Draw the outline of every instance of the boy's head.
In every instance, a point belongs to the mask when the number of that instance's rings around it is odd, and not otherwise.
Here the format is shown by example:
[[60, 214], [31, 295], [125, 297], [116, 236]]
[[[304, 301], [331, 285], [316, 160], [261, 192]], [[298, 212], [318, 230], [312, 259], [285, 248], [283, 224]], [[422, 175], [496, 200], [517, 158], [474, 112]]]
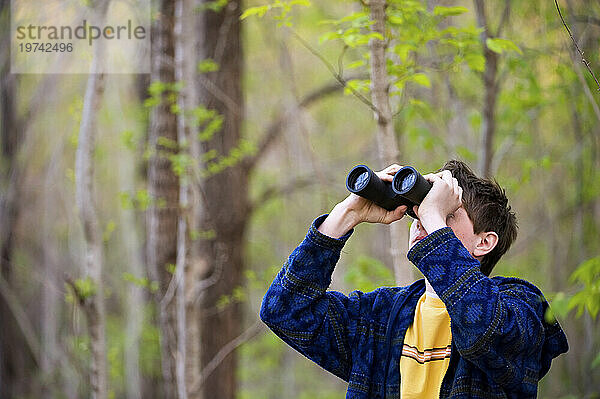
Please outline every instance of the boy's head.
[[515, 214], [511, 210], [504, 191], [495, 180], [486, 179], [477, 177], [465, 163], [457, 160], [450, 160], [440, 170], [449, 170], [463, 190], [462, 199], [464, 209], [473, 225], [473, 234], [478, 235], [488, 232], [496, 232], [497, 239], [491, 250], [481, 257], [481, 271], [488, 276], [500, 258], [509, 248], [516, 238], [517, 232], [517, 223]]

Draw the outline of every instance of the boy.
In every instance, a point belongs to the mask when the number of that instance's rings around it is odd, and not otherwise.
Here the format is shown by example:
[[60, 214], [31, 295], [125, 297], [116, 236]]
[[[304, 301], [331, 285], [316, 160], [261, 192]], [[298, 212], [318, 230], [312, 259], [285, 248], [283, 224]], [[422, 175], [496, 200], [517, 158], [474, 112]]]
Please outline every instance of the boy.
[[[552, 359], [568, 349], [566, 338], [558, 323], [548, 324], [543, 316], [548, 305], [540, 291], [530, 283], [516, 278], [488, 277], [495, 264], [516, 238], [516, 219], [501, 188], [495, 182], [479, 178], [461, 161], [449, 161], [439, 173], [425, 176], [434, 185], [415, 212], [419, 219], [411, 225], [408, 258], [426, 277], [406, 287], [383, 287], [369, 293], [354, 292], [348, 297], [338, 292], [326, 291], [341, 250], [356, 225], [363, 222], [390, 223], [404, 217], [405, 205], [389, 212], [353, 194], [334, 207], [331, 213], [315, 219], [303, 242], [295, 249], [265, 295], [261, 310], [261, 319], [288, 344], [324, 368], [348, 382], [347, 398], [536, 398], [538, 381], [547, 373]], [[391, 181], [399, 166], [393, 165], [376, 174], [385, 181]]]

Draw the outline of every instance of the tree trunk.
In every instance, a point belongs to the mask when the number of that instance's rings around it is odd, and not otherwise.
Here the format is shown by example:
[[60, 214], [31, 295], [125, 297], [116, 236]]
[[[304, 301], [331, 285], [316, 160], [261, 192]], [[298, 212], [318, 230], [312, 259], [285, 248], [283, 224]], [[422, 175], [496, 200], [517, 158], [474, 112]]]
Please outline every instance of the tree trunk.
[[[175, 356], [177, 348], [175, 302], [165, 297], [173, 277], [171, 267], [176, 264], [177, 244], [177, 223], [179, 212], [179, 177], [174, 173], [169, 156], [176, 153], [178, 149], [164, 143], [177, 143], [177, 116], [171, 112], [168, 97], [171, 91], [161, 93], [161, 101], [151, 112], [148, 140], [151, 153], [148, 166], [148, 189], [152, 202], [147, 213], [147, 253], [148, 273], [151, 279], [160, 283], [155, 296], [160, 334], [161, 360], [163, 383], [163, 398], [172, 399], [176, 397], [176, 362]], [[159, 13], [153, 28], [152, 55], [152, 82], [175, 83], [174, 56], [174, 2], [167, 0], [161, 0], [158, 5]]]
[[[83, 109], [79, 133], [75, 167], [76, 179], [76, 203], [82, 224], [85, 242], [85, 262], [84, 275], [90, 279], [95, 291], [88, 296], [84, 296], [73, 287], [86, 315], [89, 330], [91, 347], [91, 379], [92, 398], [104, 399], [108, 396], [106, 354], [104, 292], [102, 276], [103, 261], [102, 256], [102, 234], [95, 206], [93, 191], [94, 168], [93, 157], [95, 146], [96, 130], [96, 118], [104, 91], [103, 56], [103, 47], [99, 41], [95, 47], [83, 105]], [[109, 6], [109, 0], [96, 3], [99, 20], [95, 22], [98, 26], [102, 26]]]
[[[125, 344], [124, 351], [125, 365], [124, 369], [125, 379], [125, 390], [127, 399], [142, 399], [142, 388], [139, 358], [139, 347], [143, 325], [144, 315], [144, 292], [142, 287], [132, 283], [128, 283], [125, 295]], [[120, 208], [121, 239], [125, 257], [124, 269], [137, 278], [141, 278], [145, 275], [135, 210]], [[121, 192], [131, 192], [135, 187], [136, 171], [134, 158], [132, 152], [122, 151], [118, 158], [119, 184]]]
[[[201, 362], [203, 369], [207, 367], [221, 349], [240, 335], [243, 321], [240, 304], [234, 300], [224, 308], [217, 307], [219, 300], [225, 296], [231, 297], [235, 288], [242, 286], [244, 236], [249, 215], [248, 192], [248, 172], [241, 162], [207, 178], [202, 184], [203, 199], [199, 225], [202, 231], [214, 231], [214, 238], [198, 240], [199, 252], [198, 267], [203, 269], [202, 278], [214, 277], [214, 283], [203, 291], [202, 306], [203, 310], [200, 322], [201, 340]], [[242, 80], [243, 70], [243, 58], [240, 34], [240, 22], [241, 6], [239, 0], [229, 2], [221, 11], [217, 12], [207, 10], [201, 14], [199, 23], [200, 59], [211, 58], [220, 65], [219, 71], [200, 75], [198, 79], [199, 103], [207, 108], [216, 110], [224, 119], [222, 130], [218, 132], [209, 140], [201, 143], [202, 152], [214, 150], [219, 154], [226, 155], [240, 143], [243, 112]], [[211, 373], [203, 376], [201, 390], [203, 398], [233, 399], [237, 392], [236, 369], [237, 365], [236, 354], [232, 350]]]
[[[374, 37], [369, 43], [371, 54], [371, 82], [372, 102], [377, 110], [375, 117], [378, 127], [376, 136], [378, 151], [381, 167], [385, 167], [391, 164], [400, 162], [398, 144], [395, 134], [389, 97], [389, 82], [386, 64], [386, 42]], [[408, 242], [408, 231], [405, 220], [389, 225], [390, 253], [393, 263], [393, 269], [397, 285], [407, 285], [414, 280], [413, 268], [406, 258]], [[371, 20], [373, 21], [372, 30], [385, 37], [385, 26], [386, 16], [385, 12], [386, 0], [371, 0], [369, 4], [371, 15]]]
[[[499, 93], [499, 83], [497, 78], [498, 66], [498, 54], [489, 49], [486, 42], [488, 38], [492, 37], [485, 9], [485, 5], [483, 0], [474, 0], [478, 24], [482, 31], [480, 38], [482, 44], [485, 61], [485, 69], [483, 73], [484, 93], [484, 99], [482, 113], [482, 143], [479, 161], [479, 168], [482, 175], [489, 178], [492, 174], [493, 142], [496, 130], [496, 104]], [[500, 22], [497, 33], [500, 34], [505, 19], [503, 18]], [[506, 6], [509, 7], [508, 1]]]
[[[0, 275], [10, 286], [13, 278], [12, 261], [15, 244], [15, 231], [20, 211], [21, 168], [17, 160], [17, 155], [23, 139], [17, 116], [16, 103], [16, 75], [10, 74], [10, 59], [9, 55], [10, 39], [10, 0], [0, 0], [0, 50], [3, 55], [0, 67], [0, 157]], [[8, 399], [25, 395], [28, 391], [29, 386], [26, 381], [33, 377], [29, 374], [33, 369], [32, 358], [30, 354], [22, 349], [27, 347], [10, 308], [7, 298], [0, 294], [0, 318], [3, 322], [3, 326], [0, 330], [0, 397]]]

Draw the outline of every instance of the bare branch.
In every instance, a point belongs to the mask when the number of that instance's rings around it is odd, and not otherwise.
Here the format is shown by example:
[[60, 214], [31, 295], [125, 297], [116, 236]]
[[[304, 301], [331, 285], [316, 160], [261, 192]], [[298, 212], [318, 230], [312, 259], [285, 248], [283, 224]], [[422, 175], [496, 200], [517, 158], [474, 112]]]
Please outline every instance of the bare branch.
[[[0, 273], [0, 294], [4, 299], [23, 334], [29, 350], [35, 362], [39, 367], [40, 363], [40, 340], [36, 337], [34, 328], [29, 319], [25, 311], [19, 302], [17, 297], [3, 276]], [[9, 321], [3, 320], [3, 324]]]
[[508, 21], [510, 17], [511, 5], [510, 0], [505, 0], [505, 5], [496, 33], [496, 37], [500, 37], [504, 28], [508, 22]]
[[[322, 62], [327, 68], [338, 82], [344, 87], [347, 87], [347, 83], [350, 79], [345, 79], [338, 73], [330, 62], [322, 55], [317, 51], [307, 42], [300, 36], [292, 30], [293, 35], [306, 49], [322, 61]], [[351, 93], [367, 106], [373, 111], [377, 113], [378, 111], [375, 105], [360, 93], [350, 87], [348, 87]]]
[[600, 18], [595, 17], [587, 15], [577, 15], [572, 17], [575, 22], [578, 22], [600, 26]]
[[254, 337], [264, 328], [261, 322], [258, 319], [255, 323], [240, 335], [221, 348], [209, 363], [204, 368], [201, 375], [194, 381], [190, 390], [191, 395], [195, 395], [202, 386], [204, 382], [217, 367], [222, 363], [225, 358], [237, 348]]
[[283, 195], [287, 195], [311, 185], [315, 183], [315, 179], [311, 176], [305, 176], [303, 177], [298, 177], [295, 179], [286, 181], [286, 184], [279, 186], [275, 186], [268, 188], [250, 205], [249, 212], [250, 213], [254, 212], [270, 200]]
[[[256, 164], [264, 155], [273, 143], [275, 139], [279, 137], [282, 132], [284, 127], [291, 115], [288, 113], [283, 112], [277, 116], [268, 128], [265, 134], [258, 144], [257, 152], [251, 157], [245, 159], [245, 167], [249, 169], [253, 168]], [[315, 102], [332, 94], [339, 93], [344, 87], [344, 85], [338, 82], [333, 82], [319, 88], [310, 93], [301, 100], [298, 104], [297, 108], [307, 108]], [[361, 79], [365, 77], [361, 75], [351, 78], [353, 79]]]
[[568, 26], [562, 14], [557, 0], [554, 0], [556, 8], [563, 24], [571, 39], [576, 49], [580, 55], [582, 63], [586, 66], [587, 69], [594, 79], [600, 92], [600, 83], [597, 78], [590, 66], [590, 62], [584, 57], [584, 53], [579, 47]]

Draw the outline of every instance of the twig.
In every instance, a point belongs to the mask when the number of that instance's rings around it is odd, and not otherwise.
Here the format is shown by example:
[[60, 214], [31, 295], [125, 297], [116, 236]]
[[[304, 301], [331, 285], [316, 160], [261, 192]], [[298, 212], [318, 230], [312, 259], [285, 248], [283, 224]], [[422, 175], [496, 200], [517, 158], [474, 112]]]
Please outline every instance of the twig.
[[589, 61], [584, 58], [584, 52], [580, 49], [569, 28], [561, 12], [558, 2], [558, 0], [554, 0], [556, 8], [563, 24], [569, 35], [575, 47], [579, 53], [582, 61], [594, 79], [598, 87], [598, 91], [600, 91], [600, 83], [591, 68]]
[[202, 387], [202, 386], [206, 380], [223, 361], [226, 357], [238, 347], [251, 339], [261, 331], [263, 327], [260, 321], [258, 319], [255, 323], [240, 335], [221, 348], [217, 354], [212, 359], [204, 368], [201, 374], [194, 382], [190, 390], [192, 396]]
[[[24, 336], [29, 351], [33, 359], [38, 366], [40, 365], [40, 341], [35, 334], [35, 330], [24, 309], [14, 292], [11, 288], [9, 284], [1, 274], [0, 276], [0, 292], [17, 323]], [[3, 320], [3, 324], [9, 322], [8, 320]]]
[[347, 85], [347, 81], [338, 73], [330, 62], [323, 56], [313, 48], [300, 36], [295, 32], [291, 30], [292, 35], [310, 52], [322, 61], [322, 62], [328, 69], [335, 78], [340, 84], [346, 88], [356, 97], [362, 102], [368, 106], [371, 110], [377, 114], [379, 114], [378, 110], [371, 101], [355, 90]]

